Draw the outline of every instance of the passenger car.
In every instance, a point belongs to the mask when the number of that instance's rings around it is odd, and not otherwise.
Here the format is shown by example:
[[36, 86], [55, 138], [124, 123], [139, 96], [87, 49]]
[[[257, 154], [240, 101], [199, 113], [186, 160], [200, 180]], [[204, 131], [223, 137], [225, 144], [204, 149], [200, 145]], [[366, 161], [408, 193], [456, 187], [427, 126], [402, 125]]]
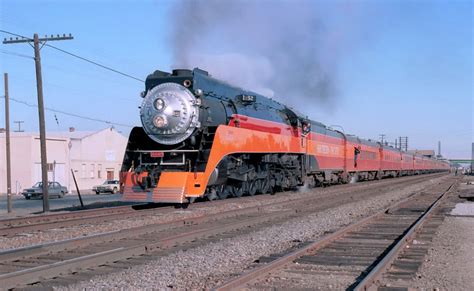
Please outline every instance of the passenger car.
[[[48, 191], [48, 193], [49, 197], [56, 196], [59, 198], [65, 197], [64, 196], [67, 192], [68, 194], [68, 189], [64, 186], [57, 182], [49, 182]], [[38, 182], [31, 187], [32, 188], [25, 189], [22, 193], [26, 199], [37, 198], [42, 198], [43, 194], [42, 186], [42, 182]]]
[[108, 192], [114, 194], [118, 192], [119, 188], [119, 181], [117, 180], [106, 180], [103, 184], [99, 185], [93, 187], [93, 191], [98, 195], [101, 193], [105, 193]]

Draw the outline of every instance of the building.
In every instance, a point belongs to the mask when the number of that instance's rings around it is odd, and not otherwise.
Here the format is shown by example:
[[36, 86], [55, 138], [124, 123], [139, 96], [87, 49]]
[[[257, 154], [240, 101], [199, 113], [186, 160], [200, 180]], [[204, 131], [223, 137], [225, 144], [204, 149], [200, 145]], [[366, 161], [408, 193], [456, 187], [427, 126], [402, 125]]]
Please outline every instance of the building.
[[[122, 161], [127, 142], [127, 138], [111, 127], [96, 132], [88, 131], [76, 131], [72, 128], [67, 132], [47, 132], [48, 179], [62, 184], [70, 190], [76, 190], [72, 177], [71, 168], [74, 172], [80, 190], [90, 190], [95, 185], [103, 183], [107, 179], [118, 179]], [[12, 132], [11, 137], [11, 153], [12, 193], [18, 193], [41, 180], [41, 166], [39, 133]], [[0, 193], [6, 193], [6, 174], [5, 133], [0, 133]]]
[[473, 175], [474, 173], [474, 143], [472, 143], [472, 148], [471, 163], [471, 175]]
[[429, 158], [435, 158], [435, 151], [433, 150], [409, 150], [408, 153], [413, 154], [417, 154], [422, 155]]

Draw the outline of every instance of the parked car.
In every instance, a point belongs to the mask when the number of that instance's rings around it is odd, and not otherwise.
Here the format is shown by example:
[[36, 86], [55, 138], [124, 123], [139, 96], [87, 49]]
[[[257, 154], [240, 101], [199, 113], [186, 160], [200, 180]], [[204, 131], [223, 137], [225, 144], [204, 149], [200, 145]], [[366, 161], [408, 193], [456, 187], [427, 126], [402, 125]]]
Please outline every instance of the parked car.
[[119, 190], [120, 187], [119, 182], [118, 180], [106, 180], [103, 184], [96, 186], [93, 187], [93, 191], [98, 195], [101, 193], [109, 193], [116, 194]]
[[[37, 198], [42, 198], [43, 195], [42, 182], [38, 182], [35, 184], [30, 188], [23, 190], [22, 194], [26, 199]], [[57, 196], [58, 198], [62, 198], [67, 192], [68, 194], [68, 189], [64, 186], [57, 182], [49, 182], [48, 187], [48, 193], [49, 197]]]

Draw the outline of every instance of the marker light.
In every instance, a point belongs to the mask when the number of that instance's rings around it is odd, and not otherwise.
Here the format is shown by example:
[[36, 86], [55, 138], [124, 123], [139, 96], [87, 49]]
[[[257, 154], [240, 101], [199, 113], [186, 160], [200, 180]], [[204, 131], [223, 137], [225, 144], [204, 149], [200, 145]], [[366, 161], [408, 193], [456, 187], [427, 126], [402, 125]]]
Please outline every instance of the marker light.
[[154, 107], [159, 111], [162, 111], [164, 108], [165, 107], [165, 103], [163, 99], [159, 98], [157, 98], [154, 103]]
[[161, 128], [166, 126], [167, 125], [167, 121], [166, 121], [165, 117], [158, 115], [154, 117], [153, 122], [153, 123], [157, 128]]

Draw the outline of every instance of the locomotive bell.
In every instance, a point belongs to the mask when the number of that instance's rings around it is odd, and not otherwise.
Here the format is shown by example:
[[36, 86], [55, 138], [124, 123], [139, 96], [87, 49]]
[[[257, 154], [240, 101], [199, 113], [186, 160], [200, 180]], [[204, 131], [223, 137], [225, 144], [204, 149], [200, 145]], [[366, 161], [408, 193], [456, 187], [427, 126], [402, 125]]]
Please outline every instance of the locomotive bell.
[[185, 140], [191, 136], [196, 128], [200, 127], [199, 118], [199, 100], [195, 97], [193, 93], [183, 86], [176, 83], [163, 83], [149, 90], [143, 101], [140, 112], [142, 123], [146, 133], [155, 141], [162, 144], [171, 145], [179, 143]]

